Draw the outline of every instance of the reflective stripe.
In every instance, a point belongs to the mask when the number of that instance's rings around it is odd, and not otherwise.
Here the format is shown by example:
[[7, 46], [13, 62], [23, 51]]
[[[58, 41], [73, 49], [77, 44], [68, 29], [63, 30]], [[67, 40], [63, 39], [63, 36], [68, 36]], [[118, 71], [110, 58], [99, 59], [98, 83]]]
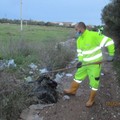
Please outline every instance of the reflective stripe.
[[77, 49], [77, 52], [82, 52], [82, 50], [81, 49]]
[[97, 91], [99, 89], [93, 88], [92, 89], [92, 90]]
[[83, 56], [83, 54], [79, 53], [78, 56]]
[[105, 47], [109, 46], [110, 45], [115, 43], [112, 41], [110, 41], [106, 43]]
[[88, 58], [84, 58], [83, 60], [85, 61], [89, 61], [94, 60], [102, 56], [102, 53], [101, 53], [99, 54], [98, 54], [92, 57]]
[[79, 83], [83, 82], [82, 81], [74, 79], [75, 82]]
[[95, 49], [87, 51], [85, 51], [81, 52], [84, 54], [92, 54], [93, 52], [97, 52], [95, 51], [102, 49], [100, 47], [96, 47]]
[[100, 47], [103, 47], [108, 38], [108, 37], [105, 36], [101, 42], [100, 45]]

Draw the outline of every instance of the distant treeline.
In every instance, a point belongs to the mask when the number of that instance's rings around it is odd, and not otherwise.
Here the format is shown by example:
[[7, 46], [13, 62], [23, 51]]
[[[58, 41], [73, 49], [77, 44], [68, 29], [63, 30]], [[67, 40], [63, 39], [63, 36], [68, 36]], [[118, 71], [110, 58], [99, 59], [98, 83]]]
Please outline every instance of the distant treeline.
[[[22, 20], [22, 23], [25, 25], [48, 25], [46, 26], [50, 25], [54, 25], [50, 22], [39, 21], [29, 20]], [[0, 19], [0, 23], [4, 23], [15, 24], [20, 24], [21, 20], [13, 19], [15, 20], [5, 18], [1, 18], [3, 19]]]
[[[31, 20], [22, 20], [22, 24], [25, 25], [34, 25], [47, 26], [56, 26], [65, 27], [69, 27], [73, 28], [74, 26], [75, 25], [70, 25], [72, 24], [66, 22], [66, 23], [52, 22], [36, 21], [34, 20], [29, 19]], [[1, 18], [0, 21], [0, 23], [4, 23], [13, 24], [20, 24], [21, 22], [21, 20], [14, 19], [13, 21], [13, 19]], [[61, 24], [62, 24], [62, 25], [61, 26]]]

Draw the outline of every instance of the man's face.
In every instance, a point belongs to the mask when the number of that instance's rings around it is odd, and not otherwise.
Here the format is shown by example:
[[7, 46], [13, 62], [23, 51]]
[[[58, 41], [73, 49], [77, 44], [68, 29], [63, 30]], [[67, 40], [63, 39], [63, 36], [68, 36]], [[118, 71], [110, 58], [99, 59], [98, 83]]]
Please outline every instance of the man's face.
[[76, 40], [81, 34], [81, 29], [79, 27], [75, 27], [76, 33], [75, 37], [76, 35]]
[[82, 33], [81, 28], [76, 26], [75, 28], [76, 32], [80, 33], [81, 34]]

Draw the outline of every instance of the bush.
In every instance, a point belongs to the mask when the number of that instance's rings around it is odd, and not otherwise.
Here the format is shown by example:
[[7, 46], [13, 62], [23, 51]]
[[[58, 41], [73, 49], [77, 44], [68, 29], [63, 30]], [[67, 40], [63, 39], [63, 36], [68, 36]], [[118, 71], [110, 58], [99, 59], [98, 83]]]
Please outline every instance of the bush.
[[[29, 106], [31, 101], [29, 99], [28, 94], [31, 89], [30, 87], [26, 87], [28, 86], [24, 84], [16, 83], [18, 82], [12, 79], [15, 79], [14, 76], [10, 75], [9, 76], [6, 72], [2, 72], [2, 79], [0, 79], [0, 120], [16, 120], [18, 119], [20, 114], [22, 110]], [[5, 75], [7, 76], [4, 76]]]
[[75, 52], [70, 48], [66, 46], [62, 46], [58, 48], [55, 48], [55, 45], [52, 43], [48, 43], [50, 44], [46, 44], [42, 46], [40, 52], [39, 50], [39, 55], [41, 62], [40, 61], [41, 67], [48, 67], [52, 69], [56, 69], [64, 67], [67, 67], [65, 66], [71, 62], [69, 61], [72, 61], [75, 57]]
[[118, 47], [119, 47], [120, 43], [119, 37], [120, 39], [120, 33], [119, 35], [120, 31], [120, 13], [119, 15], [120, 11], [120, 0], [113, 0], [107, 5], [106, 5], [102, 11], [102, 20], [104, 24], [105, 22], [105, 32], [106, 30], [108, 34], [109, 32], [109, 36], [110, 34], [113, 38], [114, 37], [118, 38], [114, 40], [117, 40], [115, 41]]

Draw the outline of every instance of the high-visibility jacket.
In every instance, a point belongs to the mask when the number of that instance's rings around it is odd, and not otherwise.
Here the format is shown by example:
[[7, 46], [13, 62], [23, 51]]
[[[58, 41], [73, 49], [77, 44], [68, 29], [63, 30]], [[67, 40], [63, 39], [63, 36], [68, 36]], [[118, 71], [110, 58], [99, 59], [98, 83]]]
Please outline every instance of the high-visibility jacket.
[[77, 42], [77, 50], [79, 62], [80, 60], [83, 63], [89, 63], [101, 61], [103, 58], [102, 52], [101, 48], [103, 47], [107, 47], [108, 51], [108, 53], [110, 56], [114, 56], [115, 49], [113, 40], [112, 39], [108, 37], [103, 35], [99, 35], [99, 33], [98, 32], [90, 31], [86, 29], [84, 32], [85, 33], [80, 34], [82, 35], [78, 37]]

